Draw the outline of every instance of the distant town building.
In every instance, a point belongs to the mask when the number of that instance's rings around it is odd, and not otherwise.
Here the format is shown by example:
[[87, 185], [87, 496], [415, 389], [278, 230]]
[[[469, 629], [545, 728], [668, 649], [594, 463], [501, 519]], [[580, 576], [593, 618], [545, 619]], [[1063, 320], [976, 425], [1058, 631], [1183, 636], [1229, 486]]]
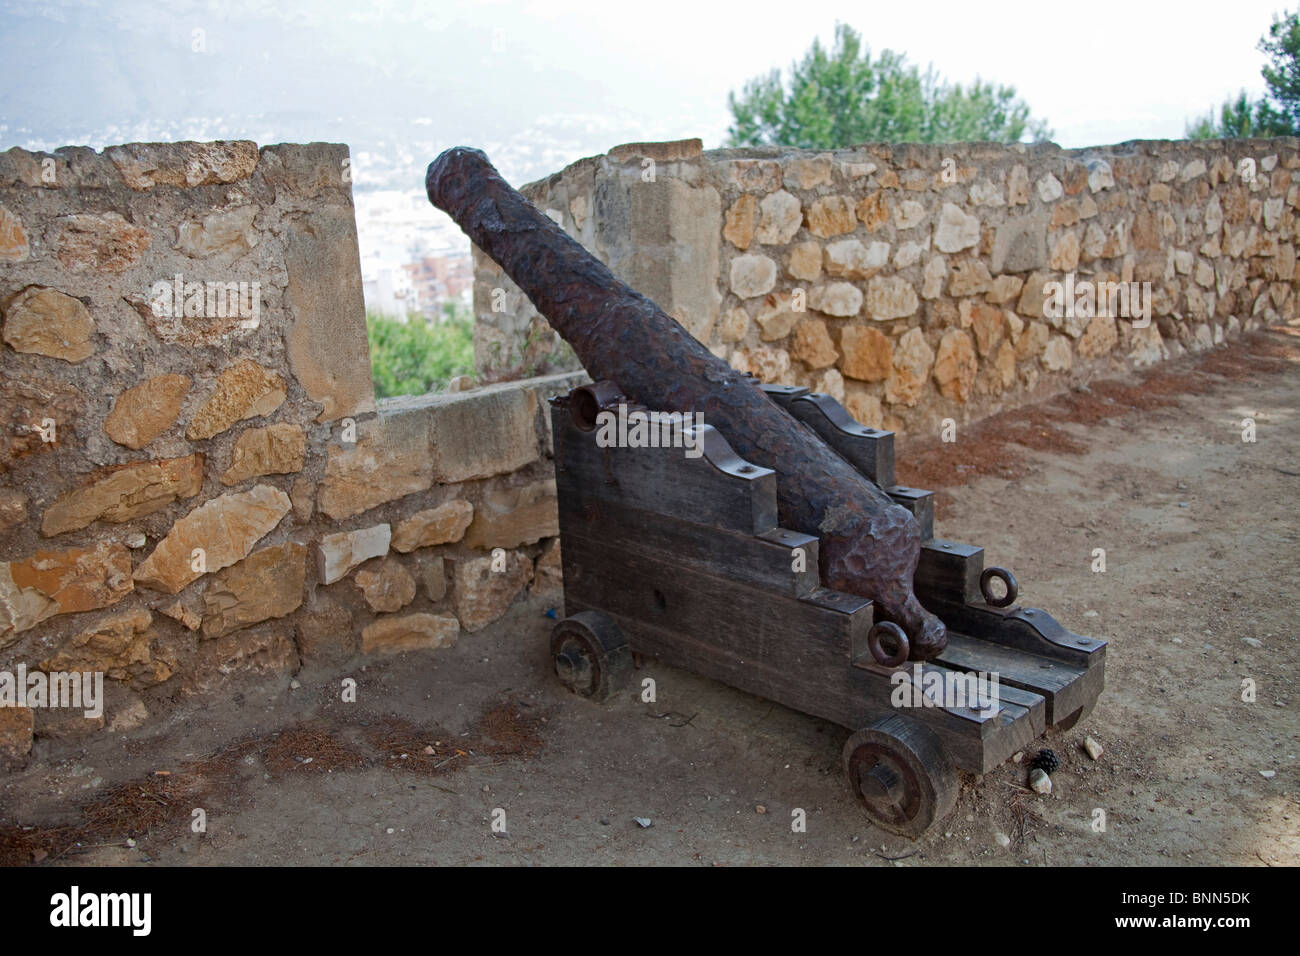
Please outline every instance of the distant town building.
[[430, 319], [440, 319], [443, 314], [443, 306], [448, 303], [469, 304], [473, 282], [473, 268], [470, 254], [450, 254], [425, 256], [403, 267], [414, 290], [420, 312]]
[[422, 191], [360, 190], [354, 191], [365, 303], [367, 309], [404, 320], [416, 313], [431, 321], [442, 319], [447, 302], [470, 303], [473, 273], [468, 239], [445, 214], [433, 208]]
[[367, 311], [379, 313], [405, 321], [411, 313], [420, 312], [420, 307], [416, 291], [405, 269], [397, 266], [376, 266], [369, 276], [363, 276], [363, 293]]

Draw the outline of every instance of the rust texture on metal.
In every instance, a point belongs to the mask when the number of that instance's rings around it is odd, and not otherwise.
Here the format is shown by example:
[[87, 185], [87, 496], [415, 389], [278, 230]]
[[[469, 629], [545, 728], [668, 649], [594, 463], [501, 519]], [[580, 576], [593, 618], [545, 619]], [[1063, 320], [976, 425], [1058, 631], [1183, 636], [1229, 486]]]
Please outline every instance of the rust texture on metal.
[[702, 412], [706, 422], [719, 430], [742, 457], [777, 472], [778, 506], [782, 526], [821, 538], [821, 569], [826, 585], [873, 600], [884, 618], [898, 623], [908, 635], [912, 660], [930, 659], [947, 644], [944, 623], [923, 608], [912, 591], [922, 539], [920, 528], [911, 515], [764, 394], [757, 381], [738, 372], [714, 355], [654, 303], [616, 278], [610, 270], [503, 180], [481, 150], [457, 146], [442, 153], [429, 167], [425, 183], [430, 201], [445, 212], [523, 290], [554, 329], [570, 343], [592, 379], [610, 379], [633, 401], [657, 410]]

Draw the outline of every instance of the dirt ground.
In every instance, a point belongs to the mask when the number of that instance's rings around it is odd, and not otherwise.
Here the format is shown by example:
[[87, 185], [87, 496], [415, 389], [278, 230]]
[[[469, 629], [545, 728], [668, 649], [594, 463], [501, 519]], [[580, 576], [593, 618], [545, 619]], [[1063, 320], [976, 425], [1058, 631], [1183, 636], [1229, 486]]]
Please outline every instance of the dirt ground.
[[[341, 703], [337, 681], [189, 706], [155, 729], [49, 745], [42, 763], [0, 779], [0, 863], [64, 864], [825, 864], [870, 866], [1220, 864], [1269, 866], [1300, 864], [1300, 655], [1296, 630], [1300, 564], [1300, 336], [1268, 331], [1128, 382], [1106, 382], [960, 430], [956, 444], [914, 443], [899, 446], [899, 481], [940, 489], [938, 534], [986, 547], [988, 561], [1014, 569], [1026, 604], [1046, 608], [1072, 630], [1109, 640], [1106, 691], [1087, 721], [1046, 741], [1062, 758], [1048, 798], [1025, 789], [1028, 758], [964, 783], [956, 810], [916, 843], [875, 829], [848, 796], [839, 756], [846, 730], [686, 673], [648, 662], [636, 675], [657, 680], [657, 702], [643, 704], [633, 689], [602, 706], [566, 694], [550, 675], [545, 643], [552, 623], [538, 603], [517, 605], [505, 619], [448, 650], [389, 659], [357, 669], [358, 702]], [[1087, 734], [1106, 748], [1095, 762], [1080, 747]], [[1256, 419], [1256, 442], [1242, 442], [1241, 421]], [[795, 808], [806, 811], [807, 832], [791, 832]], [[1093, 572], [1094, 548], [1106, 549], [1106, 572]], [[206, 833], [191, 829], [196, 807], [206, 813]], [[1258, 689], [1254, 703], [1241, 700], [1245, 678]], [[1092, 828], [1098, 808], [1106, 813], [1104, 833]], [[503, 810], [507, 836], [492, 832]]]

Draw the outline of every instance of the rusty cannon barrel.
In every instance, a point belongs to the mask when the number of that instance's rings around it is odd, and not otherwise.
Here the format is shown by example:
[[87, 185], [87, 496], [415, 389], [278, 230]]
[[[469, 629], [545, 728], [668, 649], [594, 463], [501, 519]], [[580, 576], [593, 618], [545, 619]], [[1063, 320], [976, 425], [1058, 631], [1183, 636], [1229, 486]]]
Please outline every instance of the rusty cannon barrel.
[[882, 618], [900, 626], [907, 635], [912, 660], [936, 657], [947, 643], [944, 624], [920, 605], [912, 586], [923, 538], [912, 515], [846, 462], [810, 430], [771, 401], [754, 380], [730, 368], [651, 301], [616, 278], [609, 269], [503, 180], [481, 150], [454, 146], [429, 165], [425, 183], [430, 202], [447, 213], [479, 247], [500, 265], [553, 327], [570, 344], [592, 378], [613, 380], [632, 401], [658, 410], [702, 413], [706, 422], [716, 427], [743, 458], [776, 471], [779, 517], [784, 527], [819, 537], [822, 579], [828, 586], [873, 600]]

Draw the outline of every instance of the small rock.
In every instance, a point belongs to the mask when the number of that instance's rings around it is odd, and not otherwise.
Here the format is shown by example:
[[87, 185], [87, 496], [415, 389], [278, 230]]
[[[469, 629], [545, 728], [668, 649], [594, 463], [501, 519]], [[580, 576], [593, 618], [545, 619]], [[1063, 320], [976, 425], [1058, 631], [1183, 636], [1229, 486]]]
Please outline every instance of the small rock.
[[1013, 756], [1013, 762], [1018, 763], [1022, 760], [1024, 755], [1023, 751], [1017, 751]]
[[602, 817], [599, 822], [601, 826], [609, 826], [610, 822], [608, 818]]
[[128, 838], [125, 842], [127, 847], [134, 848], [136, 845], [136, 841], [132, 838]]
[[635, 817], [634, 822], [642, 829], [650, 828], [653, 824], [651, 818]]
[[1276, 776], [1276, 771], [1272, 770], [1262, 770], [1258, 772], [1262, 775], [1261, 776], [1267, 779], [1271, 779]]
[[1036, 768], [1030, 772], [1029, 783], [1030, 787], [1034, 792], [1045, 795], [1052, 793], [1052, 782], [1050, 776], [1040, 768]]
[[1083, 616], [1087, 618], [1095, 618], [1099, 616], [1099, 612], [1095, 610], [1089, 610], [1084, 612]]
[[426, 755], [433, 755], [435, 752], [434, 747], [426, 745], [422, 752]]
[[1103, 747], [1093, 737], [1089, 736], [1085, 738], [1084, 747], [1090, 758], [1095, 761], [1101, 756], [1104, 751]]
[[385, 829], [386, 834], [392, 834], [395, 832], [394, 828], [390, 827]]
[[299, 689], [301, 686], [300, 682], [296, 679], [292, 679], [289, 685], [291, 689]]
[[127, 547], [136, 550], [144, 547], [147, 543], [147, 538], [145, 534], [141, 532], [134, 532], [127, 535], [125, 539], [125, 543]]
[[1011, 840], [1009, 836], [1001, 832], [994, 833], [996, 841], [999, 845], [1005, 848], [1010, 846]]
[[760, 815], [767, 814], [767, 808], [763, 805], [755, 805], [755, 812]]
[[1246, 637], [1241, 640], [1246, 644], [1254, 648], [1262, 648], [1263, 644], [1259, 639], [1251, 637]]

